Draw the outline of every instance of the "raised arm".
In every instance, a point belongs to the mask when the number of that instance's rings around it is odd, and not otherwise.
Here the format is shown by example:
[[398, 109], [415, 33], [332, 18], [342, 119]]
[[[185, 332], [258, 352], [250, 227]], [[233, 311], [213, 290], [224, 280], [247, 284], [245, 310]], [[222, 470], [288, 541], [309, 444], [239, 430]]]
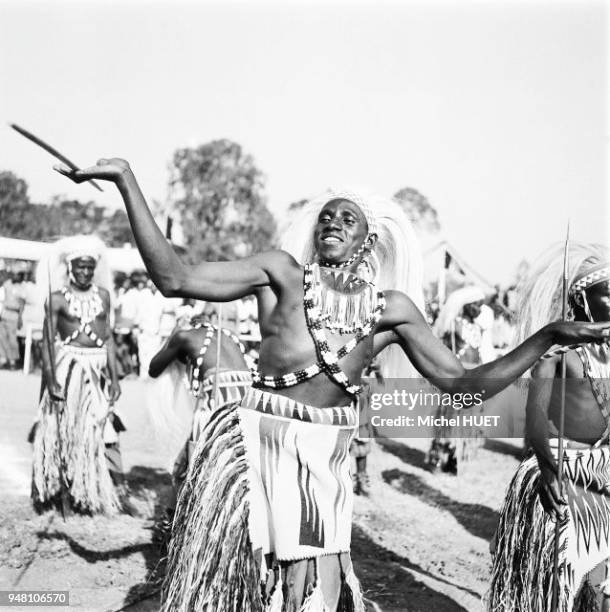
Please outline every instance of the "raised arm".
[[183, 331], [176, 331], [169, 337], [162, 348], [155, 354], [150, 363], [148, 373], [151, 378], [157, 378], [169, 365], [175, 359], [180, 358], [183, 352], [186, 341], [185, 335]]
[[280, 251], [274, 251], [231, 262], [207, 262], [194, 266], [184, 264], [177, 255], [156, 224], [129, 164], [124, 159], [100, 159], [95, 166], [83, 170], [73, 171], [65, 165], [54, 166], [57, 171], [78, 183], [94, 178], [115, 183], [123, 199], [138, 248], [151, 279], [165, 297], [188, 297], [212, 301], [230, 301], [254, 293], [257, 288], [274, 284], [274, 280], [282, 278], [286, 266], [293, 266], [297, 263], [287, 254]]
[[392, 334], [384, 333], [387, 343], [398, 342], [419, 372], [442, 390], [451, 393], [458, 392], [483, 393], [485, 398], [489, 398], [508, 386], [528, 369], [547, 351], [555, 344], [565, 345], [570, 344], [607, 341], [610, 331], [610, 323], [552, 323], [541, 329], [512, 351], [500, 358], [472, 369], [465, 369], [452, 352], [437, 339], [419, 311], [410, 299], [400, 292], [388, 292], [388, 307], [382, 323], [385, 329], [390, 330]]

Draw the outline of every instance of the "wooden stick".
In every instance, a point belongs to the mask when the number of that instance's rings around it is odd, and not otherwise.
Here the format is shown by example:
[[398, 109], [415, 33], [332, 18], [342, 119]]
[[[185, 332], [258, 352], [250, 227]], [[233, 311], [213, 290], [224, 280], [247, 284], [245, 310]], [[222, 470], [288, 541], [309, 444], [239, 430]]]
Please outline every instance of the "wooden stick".
[[[16, 124], [11, 123], [9, 126], [26, 138], [46, 151], [68, 166], [71, 170], [76, 171], [80, 170], [80, 168], [56, 149], [35, 135]], [[94, 180], [90, 179], [87, 181], [92, 184], [97, 189], [103, 193], [103, 189]]]

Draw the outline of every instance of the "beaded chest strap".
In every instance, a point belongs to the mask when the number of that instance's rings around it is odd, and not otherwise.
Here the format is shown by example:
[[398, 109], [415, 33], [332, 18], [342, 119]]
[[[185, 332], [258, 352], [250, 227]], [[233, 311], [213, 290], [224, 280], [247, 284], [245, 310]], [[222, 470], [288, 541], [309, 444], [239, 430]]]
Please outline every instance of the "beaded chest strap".
[[[203, 342], [193, 367], [190, 385], [191, 392], [197, 394], [202, 383], [200, 376], [202, 373], [201, 368], [204, 357], [215, 334], [218, 334], [218, 326], [207, 323], [197, 323], [190, 329], [199, 329], [204, 328], [206, 332]], [[243, 355], [246, 351], [244, 346], [236, 335], [226, 328], [222, 328], [221, 332], [235, 343], [240, 349]]]
[[73, 331], [70, 335], [61, 341], [63, 345], [67, 345], [76, 340], [81, 333], [87, 336], [99, 347], [104, 346], [104, 340], [98, 336], [96, 332], [92, 328], [91, 324], [100, 314], [104, 312], [104, 306], [97, 286], [93, 284], [90, 291], [84, 295], [74, 294], [69, 288], [65, 286], [60, 290], [68, 305], [68, 313], [79, 320], [79, 327]]
[[253, 387], [266, 387], [280, 389], [293, 386], [312, 378], [323, 371], [333, 380], [345, 389], [348, 394], [355, 395], [361, 391], [361, 385], [351, 383], [346, 375], [338, 365], [338, 361], [355, 349], [357, 345], [371, 333], [381, 318], [386, 306], [385, 298], [382, 291], [378, 291], [375, 309], [353, 338], [336, 352], [332, 351], [328, 344], [324, 329], [325, 319], [316, 303], [314, 292], [314, 271], [311, 265], [306, 264], [304, 274], [304, 306], [307, 325], [313, 340], [319, 360], [307, 368], [279, 376], [263, 376], [257, 371], [253, 372]]

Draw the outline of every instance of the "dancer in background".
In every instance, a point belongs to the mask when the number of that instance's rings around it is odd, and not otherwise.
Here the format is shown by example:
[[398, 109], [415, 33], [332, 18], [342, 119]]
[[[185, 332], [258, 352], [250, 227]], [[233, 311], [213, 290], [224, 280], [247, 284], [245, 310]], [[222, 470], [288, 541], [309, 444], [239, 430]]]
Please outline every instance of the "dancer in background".
[[[488, 611], [493, 612], [551, 612], [555, 527], [557, 520], [561, 520], [559, 578], [559, 611], [598, 610], [587, 575], [600, 563], [608, 564], [610, 554], [610, 355], [607, 344], [576, 345], [566, 355], [567, 370], [564, 453], [565, 498], [560, 497], [557, 475], [558, 422], [561, 400], [561, 386], [557, 382], [561, 376], [561, 356], [557, 352], [538, 362], [532, 370], [526, 412], [527, 437], [535, 453], [520, 465], [508, 488], [496, 536]], [[604, 246], [574, 243], [570, 246], [568, 276], [570, 317], [581, 322], [610, 322], [610, 254]], [[557, 245], [536, 266], [522, 290], [518, 319], [519, 338], [524, 338], [562, 315], [563, 245]], [[610, 610], [610, 583], [606, 567], [606, 580], [598, 596], [604, 599], [604, 610]], [[578, 603], [574, 603], [577, 592], [584, 585]]]
[[[120, 397], [110, 319], [111, 308], [110, 295], [111, 283], [104, 245], [99, 239], [89, 236], [77, 236], [60, 240], [54, 244], [48, 257], [40, 262], [38, 269], [38, 285], [42, 294], [47, 296], [43, 349], [44, 390], [33, 434], [33, 476], [32, 497], [35, 507], [40, 510], [66, 502], [72, 510], [83, 513], [117, 513], [121, 508], [121, 497], [126, 494], [117, 430], [125, 429], [111, 407]], [[57, 337], [48, 337], [51, 328]]]

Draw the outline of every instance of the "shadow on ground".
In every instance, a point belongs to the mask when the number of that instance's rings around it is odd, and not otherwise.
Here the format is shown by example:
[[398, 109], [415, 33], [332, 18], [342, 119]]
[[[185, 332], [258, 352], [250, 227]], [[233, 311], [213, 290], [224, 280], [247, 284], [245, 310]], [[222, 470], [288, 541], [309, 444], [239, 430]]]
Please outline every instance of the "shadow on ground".
[[495, 533], [499, 517], [498, 513], [483, 505], [457, 502], [440, 491], [428, 485], [417, 475], [404, 472], [398, 469], [385, 470], [382, 474], [384, 481], [403, 493], [417, 497], [429, 505], [438, 507], [451, 513], [462, 526], [474, 536], [490, 541]]
[[358, 525], [354, 525], [352, 531], [352, 557], [356, 574], [360, 580], [366, 598], [375, 603], [385, 612], [431, 612], [469, 612], [464, 607], [446, 595], [433, 589], [419, 581], [406, 570], [410, 569], [450, 585], [454, 586], [475, 597], [480, 597], [477, 593], [463, 588], [425, 570], [417, 565], [376, 543]]
[[528, 451], [524, 448], [523, 444], [517, 445], [508, 443], [501, 440], [488, 438], [485, 441], [484, 449], [497, 453], [511, 456], [520, 461], [524, 459], [528, 456]]
[[376, 440], [379, 446], [385, 451], [395, 456], [404, 462], [417, 468], [425, 470], [429, 470], [426, 460], [426, 453], [421, 450], [407, 446], [403, 442], [385, 438], [377, 438]]

